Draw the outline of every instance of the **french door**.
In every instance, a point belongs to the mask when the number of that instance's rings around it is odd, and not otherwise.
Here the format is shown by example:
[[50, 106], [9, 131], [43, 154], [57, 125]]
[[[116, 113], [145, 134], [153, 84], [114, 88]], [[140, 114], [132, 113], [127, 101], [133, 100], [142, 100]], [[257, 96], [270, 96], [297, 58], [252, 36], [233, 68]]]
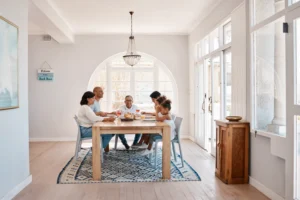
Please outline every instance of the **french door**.
[[288, 141], [294, 141], [289, 145], [293, 146], [294, 154], [293, 158], [294, 162], [294, 185], [294, 199], [300, 199], [300, 4], [297, 8], [289, 12], [286, 17], [286, 21], [288, 22], [289, 28], [287, 36], [287, 84], [287, 115], [288, 119], [295, 119], [293, 120], [287, 120], [287, 133], [292, 133], [287, 135]]
[[198, 124], [196, 128], [196, 142], [202, 147], [215, 156], [216, 150], [216, 131], [215, 120], [222, 119], [225, 112], [223, 112], [225, 103], [224, 102], [225, 99], [224, 94], [223, 84], [224, 80], [223, 76], [224, 72], [222, 62], [222, 53], [217, 54], [213, 55], [205, 60], [197, 66], [198, 70], [197, 79], [198, 90], [196, 96], [198, 92], [198, 96], [196, 99], [197, 103], [199, 106], [197, 109], [198, 117], [196, 117], [196, 124]]

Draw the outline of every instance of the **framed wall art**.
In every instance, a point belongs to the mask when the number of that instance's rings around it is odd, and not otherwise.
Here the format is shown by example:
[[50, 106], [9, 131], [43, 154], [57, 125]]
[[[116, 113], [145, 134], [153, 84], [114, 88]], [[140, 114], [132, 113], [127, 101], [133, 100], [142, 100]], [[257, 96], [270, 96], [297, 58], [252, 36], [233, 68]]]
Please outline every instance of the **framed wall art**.
[[17, 26], [0, 15], [0, 110], [19, 108], [19, 99], [18, 62], [18, 26]]

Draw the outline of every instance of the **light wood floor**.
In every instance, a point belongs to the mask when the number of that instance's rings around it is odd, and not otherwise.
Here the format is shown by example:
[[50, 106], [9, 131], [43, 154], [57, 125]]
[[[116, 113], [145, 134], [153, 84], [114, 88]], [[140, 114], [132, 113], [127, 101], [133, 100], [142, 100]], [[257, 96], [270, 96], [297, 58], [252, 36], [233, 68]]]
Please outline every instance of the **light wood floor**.
[[207, 153], [194, 143], [188, 140], [183, 140], [183, 148], [184, 158], [199, 174], [202, 180], [198, 182], [146, 183], [133, 183], [91, 184], [57, 185], [56, 181], [59, 173], [73, 155], [75, 147], [75, 142], [52, 142], [30, 143], [30, 168], [33, 178], [33, 182], [13, 199], [18, 200], [55, 200], [53, 199], [62, 200], [66, 199], [75, 200], [94, 200], [98, 199], [105, 200], [169, 200], [173, 199], [178, 200], [206, 200], [210, 199], [227, 200], [262, 200], [269, 199], [253, 187], [249, 185], [227, 185], [223, 183], [214, 176], [214, 158]]

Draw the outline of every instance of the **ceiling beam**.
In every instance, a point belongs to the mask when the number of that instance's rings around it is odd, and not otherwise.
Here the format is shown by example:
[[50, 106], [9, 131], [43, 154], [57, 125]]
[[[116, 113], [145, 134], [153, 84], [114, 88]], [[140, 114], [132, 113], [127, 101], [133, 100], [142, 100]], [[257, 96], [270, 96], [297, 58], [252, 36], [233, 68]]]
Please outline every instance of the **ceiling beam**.
[[29, 0], [29, 20], [41, 28], [44, 32], [48, 34], [59, 43], [64, 44], [70, 44], [74, 43], [74, 35], [72, 30], [65, 20], [61, 17], [55, 8], [46, 0]]

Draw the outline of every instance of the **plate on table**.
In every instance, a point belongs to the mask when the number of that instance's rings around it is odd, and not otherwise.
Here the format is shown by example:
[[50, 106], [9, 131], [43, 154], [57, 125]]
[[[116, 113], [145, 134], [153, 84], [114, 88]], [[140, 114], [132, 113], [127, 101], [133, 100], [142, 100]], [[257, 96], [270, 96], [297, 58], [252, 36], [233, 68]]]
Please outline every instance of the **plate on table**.
[[131, 118], [120, 118], [122, 122], [123, 121], [133, 121], [135, 119]]

